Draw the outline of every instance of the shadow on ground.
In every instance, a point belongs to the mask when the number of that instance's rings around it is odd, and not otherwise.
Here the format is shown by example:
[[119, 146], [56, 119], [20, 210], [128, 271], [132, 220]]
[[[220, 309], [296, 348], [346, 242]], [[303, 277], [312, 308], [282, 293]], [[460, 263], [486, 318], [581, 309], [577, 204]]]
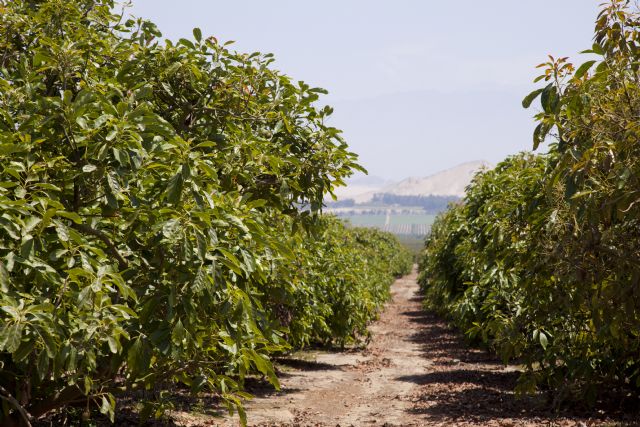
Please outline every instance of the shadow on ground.
[[275, 359], [276, 363], [287, 367], [296, 369], [300, 370], [313, 371], [332, 370], [336, 370], [340, 369], [338, 366], [326, 363], [319, 362], [312, 360], [307, 360], [292, 358], [283, 358], [285, 357]]
[[[521, 397], [515, 395], [514, 390], [520, 373], [514, 368], [505, 367], [497, 357], [484, 350], [469, 347], [461, 334], [450, 327], [434, 313], [416, 310], [402, 312], [416, 327], [415, 333], [410, 336], [411, 341], [420, 345], [422, 356], [431, 363], [425, 374], [402, 376], [397, 379], [418, 385], [418, 391], [412, 400], [414, 404], [410, 412], [423, 422], [447, 422], [459, 425], [509, 425], [513, 423], [520, 425], [589, 425], [593, 422], [600, 424], [632, 426], [640, 425], [640, 405], [629, 406], [629, 402], [619, 402], [615, 407], [611, 402], [589, 410], [577, 403], [555, 412], [544, 394]], [[415, 296], [412, 301], [420, 301], [422, 296]]]

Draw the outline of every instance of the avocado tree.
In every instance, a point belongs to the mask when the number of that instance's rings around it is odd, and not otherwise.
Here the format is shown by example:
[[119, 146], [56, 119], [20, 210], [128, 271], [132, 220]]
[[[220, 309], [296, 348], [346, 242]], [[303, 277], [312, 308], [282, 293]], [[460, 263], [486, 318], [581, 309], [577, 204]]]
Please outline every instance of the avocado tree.
[[610, 0], [597, 17], [593, 48], [586, 51], [593, 58], [576, 68], [567, 58], [551, 58], [539, 67], [545, 71], [537, 80], [547, 84], [524, 98], [523, 106], [528, 107], [538, 98], [541, 102], [533, 137], [535, 150], [547, 137], [551, 142], [548, 153], [541, 155], [522, 154], [508, 158], [491, 171], [479, 174], [468, 188], [464, 201], [436, 221], [421, 263], [421, 281], [428, 305], [452, 317], [469, 335], [494, 348], [507, 361], [516, 357], [526, 367], [518, 386], [519, 391], [553, 390], [556, 404], [570, 397], [593, 403], [604, 393], [635, 398], [640, 392], [640, 242], [640, 180], [638, 111], [640, 106], [640, 11], [627, 0]]
[[122, 19], [113, 0], [0, 0], [0, 355], [0, 419], [3, 425], [26, 423], [53, 410], [70, 405], [86, 406], [87, 414], [95, 407], [114, 418], [115, 393], [177, 381], [194, 390], [208, 389], [217, 392], [231, 405], [240, 408], [241, 380], [248, 371], [261, 372], [277, 383], [267, 354], [287, 347], [277, 326], [265, 320], [259, 284], [273, 281], [274, 266], [292, 258], [291, 249], [284, 246], [282, 236], [301, 227], [313, 228], [325, 194], [358, 167], [337, 130], [324, 124], [332, 109], [316, 107], [320, 91], [271, 69], [271, 55], [233, 53], [228, 47], [194, 29], [192, 40], [159, 42], [160, 31], [149, 21]]
[[[534, 136], [534, 144], [549, 136], [554, 140], [552, 151], [556, 160], [546, 189], [561, 187], [549, 233], [551, 240], [557, 242], [549, 260], [558, 286], [552, 289], [553, 295], [566, 301], [563, 315], [548, 312], [549, 319], [565, 325], [564, 330], [556, 335], [557, 345], [544, 365], [550, 366], [546, 372], [556, 384], [588, 382], [590, 396], [597, 394], [599, 383], [628, 384], [640, 388], [640, 292], [638, 288], [640, 274], [638, 234], [640, 219], [640, 170], [638, 141], [639, 135], [637, 113], [640, 103], [639, 61], [640, 57], [640, 13], [636, 4], [623, 0], [611, 0], [603, 6], [597, 18], [593, 46], [586, 51], [592, 58], [575, 68], [566, 58], [552, 58], [541, 66], [546, 71], [538, 80], [547, 82], [546, 86], [531, 94], [525, 101], [525, 106], [539, 95], [541, 111], [535, 116], [539, 123]], [[540, 306], [542, 314], [550, 310]]]

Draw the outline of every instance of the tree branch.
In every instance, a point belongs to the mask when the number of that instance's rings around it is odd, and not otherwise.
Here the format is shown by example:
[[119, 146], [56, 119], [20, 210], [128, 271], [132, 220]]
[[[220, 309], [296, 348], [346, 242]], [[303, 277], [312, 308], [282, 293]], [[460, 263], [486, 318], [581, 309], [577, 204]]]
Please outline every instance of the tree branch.
[[31, 411], [37, 418], [55, 409], [65, 406], [68, 402], [73, 401], [84, 395], [78, 386], [74, 385], [75, 386], [69, 386], [50, 397], [33, 405]]
[[20, 414], [26, 424], [27, 427], [31, 427], [32, 426], [31, 422], [33, 418], [26, 410], [4, 387], [0, 385], [0, 392], [4, 395], [0, 395], [0, 399], [5, 400], [15, 407]]
[[107, 247], [108, 252], [118, 261], [119, 267], [123, 270], [128, 268], [128, 263], [124, 257], [120, 253], [117, 248], [111, 240], [106, 234], [99, 230], [93, 228], [85, 224], [77, 224], [73, 223], [72, 227], [84, 233], [92, 235], [96, 237], [104, 243]]

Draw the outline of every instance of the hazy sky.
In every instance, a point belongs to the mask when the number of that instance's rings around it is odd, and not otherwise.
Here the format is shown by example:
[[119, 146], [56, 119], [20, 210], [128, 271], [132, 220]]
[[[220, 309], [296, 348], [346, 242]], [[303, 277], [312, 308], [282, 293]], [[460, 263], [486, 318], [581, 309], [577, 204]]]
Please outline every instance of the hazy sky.
[[321, 1], [265, 0], [133, 0], [132, 14], [153, 20], [167, 38], [191, 37], [192, 27], [200, 27], [205, 35], [214, 35], [220, 40], [234, 40], [237, 51], [275, 53], [276, 67], [294, 78], [331, 91], [323, 102], [336, 108], [331, 124], [343, 130], [352, 151], [359, 153], [361, 162], [371, 174], [395, 180], [411, 176], [424, 176], [466, 161], [487, 160], [495, 163], [509, 154], [531, 148], [534, 110], [521, 108], [521, 99], [535, 88], [531, 81], [539, 74], [535, 66], [546, 59], [547, 54], [572, 57], [580, 63], [578, 52], [590, 47], [599, 0], [469, 0], [453, 1], [417, 0], [325, 0]]

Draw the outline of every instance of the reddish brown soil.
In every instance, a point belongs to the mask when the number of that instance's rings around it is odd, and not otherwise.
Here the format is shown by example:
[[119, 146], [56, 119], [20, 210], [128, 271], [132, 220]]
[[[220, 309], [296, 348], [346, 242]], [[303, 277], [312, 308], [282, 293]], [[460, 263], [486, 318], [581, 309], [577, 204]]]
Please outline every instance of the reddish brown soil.
[[[268, 388], [254, 387], [255, 399], [247, 404], [249, 425], [281, 427], [288, 426], [581, 426], [627, 426], [640, 425], [640, 418], [611, 411], [582, 412], [578, 409], [557, 413], [551, 410], [542, 396], [519, 399], [512, 393], [518, 376], [517, 368], [503, 366], [490, 354], [467, 346], [459, 335], [437, 317], [423, 311], [415, 273], [396, 281], [392, 288], [393, 297], [378, 321], [371, 326], [373, 337], [366, 349], [341, 352], [304, 352], [279, 361], [283, 390], [276, 392]], [[199, 415], [192, 412], [173, 413], [173, 420], [180, 425], [237, 426], [238, 418], [230, 417], [221, 420], [210, 415]]]

